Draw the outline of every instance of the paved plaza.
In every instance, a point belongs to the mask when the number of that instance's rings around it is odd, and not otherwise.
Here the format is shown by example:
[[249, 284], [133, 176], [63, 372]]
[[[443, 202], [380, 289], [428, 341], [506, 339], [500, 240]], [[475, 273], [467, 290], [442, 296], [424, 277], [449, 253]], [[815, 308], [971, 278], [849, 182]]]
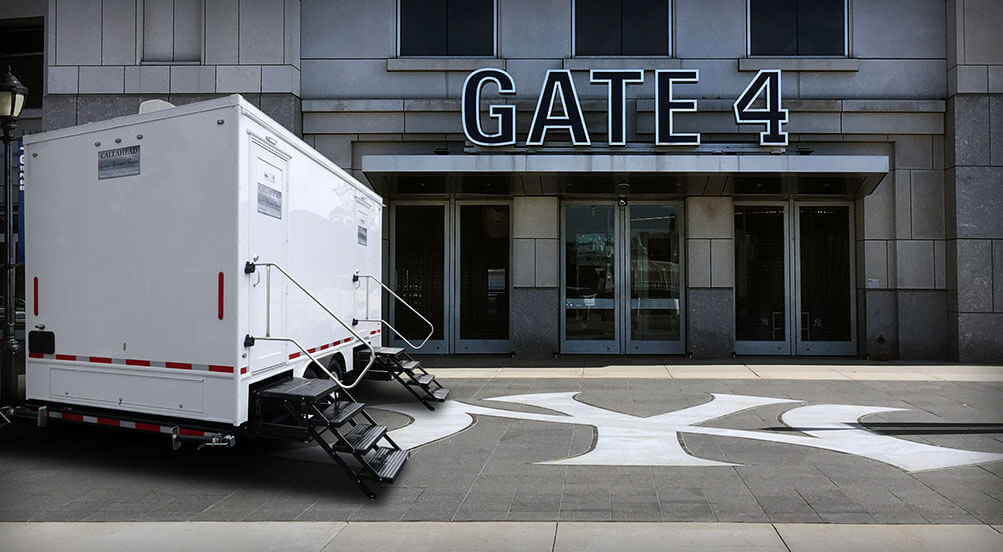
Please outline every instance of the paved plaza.
[[[334, 465], [323, 461], [314, 445], [250, 440], [231, 450], [171, 450], [167, 438], [57, 423], [47, 428], [16, 427], [0, 433], [0, 530], [14, 542], [32, 535], [58, 548], [60, 530], [88, 535], [100, 526], [125, 539], [133, 525], [71, 524], [81, 522], [321, 522], [312, 524], [278, 524], [284, 532], [319, 531], [314, 550], [370, 532], [392, 541], [394, 531], [431, 531], [428, 542], [501, 531], [493, 545], [509, 543], [511, 549], [574, 550], [646, 535], [657, 542], [686, 541], [686, 531], [718, 531], [768, 550], [806, 550], [804, 543], [850, 535], [907, 534], [929, 545], [950, 534], [1001, 550], [1003, 537], [993, 526], [1003, 525], [1003, 368], [947, 365], [910, 366], [884, 363], [840, 364], [666, 364], [649, 360], [611, 367], [605, 363], [560, 358], [545, 366], [505, 366], [489, 358], [475, 368], [454, 366], [456, 359], [426, 360], [450, 391], [449, 401], [428, 413], [395, 383], [369, 382], [356, 395], [403, 445], [415, 447], [402, 475], [373, 501], [366, 499]], [[216, 531], [214, 524], [184, 523], [185, 532]], [[517, 547], [521, 535], [546, 544]], [[175, 526], [153, 524], [146, 528], [173, 532]], [[937, 526], [935, 533], [914, 528]]]

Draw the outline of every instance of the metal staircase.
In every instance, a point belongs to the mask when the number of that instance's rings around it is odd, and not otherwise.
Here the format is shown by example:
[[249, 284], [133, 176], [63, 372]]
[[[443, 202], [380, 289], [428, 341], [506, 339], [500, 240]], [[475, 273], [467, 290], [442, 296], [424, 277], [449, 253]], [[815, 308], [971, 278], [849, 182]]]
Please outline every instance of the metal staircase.
[[364, 403], [357, 402], [334, 381], [326, 379], [310, 379], [287, 377], [252, 390], [252, 420], [248, 424], [249, 434], [253, 435], [315, 441], [370, 499], [376, 498], [375, 485], [379, 483], [393, 483], [409, 456], [409, 452], [400, 448], [387, 434], [387, 427], [378, 424], [364, 409]]
[[[365, 374], [365, 378], [387, 381], [395, 380], [402, 384], [413, 396], [419, 400], [430, 410], [434, 410], [433, 402], [444, 402], [450, 390], [443, 387], [436, 379], [434, 375], [430, 374], [421, 366], [420, 362], [414, 359], [402, 348], [390, 347], [377, 347], [376, 352], [376, 361], [371, 369]], [[365, 351], [358, 352], [364, 356]], [[365, 359], [360, 357], [357, 362]]]

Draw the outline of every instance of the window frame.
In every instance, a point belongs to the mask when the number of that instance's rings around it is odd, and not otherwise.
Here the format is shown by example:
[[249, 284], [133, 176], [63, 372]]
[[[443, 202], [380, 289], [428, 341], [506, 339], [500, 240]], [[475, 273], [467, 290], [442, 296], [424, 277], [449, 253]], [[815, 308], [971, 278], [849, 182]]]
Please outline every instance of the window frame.
[[673, 14], [674, 0], [666, 0], [668, 16], [667, 29], [667, 53], [664, 55], [646, 55], [642, 56], [634, 55], [579, 55], [577, 52], [577, 5], [579, 0], [572, 0], [571, 5], [572, 16], [571, 19], [571, 58], [594, 59], [602, 59], [606, 58], [617, 59], [622, 59], [645, 58], [651, 57], [658, 58], [672, 58], [674, 54], [673, 43], [673, 27], [674, 21]]
[[847, 58], [850, 56], [849, 49], [849, 14], [850, 4], [849, 0], [843, 0], [843, 53], [831, 55], [790, 55], [790, 56], [771, 54], [753, 54], [751, 51], [751, 4], [752, 0], [746, 0], [746, 55], [750, 58], [774, 58], [797, 59], [823, 59], [827, 58], [834, 59]]
[[396, 12], [395, 16], [396, 20], [396, 43], [395, 54], [397, 58], [402, 59], [493, 59], [499, 57], [499, 28], [499, 0], [492, 0], [492, 51], [491, 55], [480, 56], [478, 55], [460, 56], [450, 55], [434, 56], [422, 55], [404, 55], [401, 51], [402, 44], [401, 39], [401, 29], [402, 25], [401, 8], [401, 0], [395, 0]]

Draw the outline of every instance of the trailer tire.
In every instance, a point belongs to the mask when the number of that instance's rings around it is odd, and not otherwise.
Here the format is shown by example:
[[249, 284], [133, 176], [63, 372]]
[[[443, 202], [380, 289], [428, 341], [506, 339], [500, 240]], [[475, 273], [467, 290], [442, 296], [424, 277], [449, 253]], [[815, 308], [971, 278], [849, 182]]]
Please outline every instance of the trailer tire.
[[346, 372], [345, 365], [345, 360], [341, 353], [336, 353], [330, 358], [328, 369], [339, 381], [346, 385], [351, 385], [355, 381], [356, 372]]

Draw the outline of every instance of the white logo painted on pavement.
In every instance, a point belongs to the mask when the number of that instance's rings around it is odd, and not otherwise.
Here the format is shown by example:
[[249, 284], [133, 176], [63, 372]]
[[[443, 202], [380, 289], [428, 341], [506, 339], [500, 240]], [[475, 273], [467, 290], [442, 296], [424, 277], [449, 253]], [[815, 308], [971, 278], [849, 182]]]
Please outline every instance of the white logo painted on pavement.
[[[783, 412], [781, 420], [799, 434], [733, 429], [700, 425], [748, 409], [770, 405], [803, 403], [797, 400], [725, 394], [712, 394], [712, 400], [700, 405], [651, 417], [638, 417], [589, 405], [578, 400], [574, 391], [504, 396], [485, 400], [494, 402], [525, 405], [557, 413], [547, 414], [488, 407], [451, 400], [436, 405], [436, 411], [428, 411], [420, 402], [372, 406], [410, 416], [414, 422], [387, 434], [403, 448], [413, 449], [454, 435], [472, 426], [475, 416], [488, 416], [522, 420], [593, 426], [597, 434], [593, 449], [578, 456], [538, 463], [554, 465], [649, 466], [732, 466], [736, 464], [700, 458], [682, 448], [679, 434], [695, 434], [755, 440], [796, 445], [856, 455], [883, 462], [911, 472], [940, 469], [1001, 461], [1003, 454], [963, 450], [924, 444], [873, 432], [859, 423], [859, 419], [867, 415], [906, 410], [898, 408], [829, 404], [799, 406]], [[285, 457], [328, 462], [329, 458], [318, 446], [279, 454]]]
[[856, 455], [880, 461], [911, 472], [1001, 461], [1003, 454], [962, 450], [924, 444], [875, 433], [860, 425], [858, 420], [866, 415], [906, 410], [896, 408], [827, 404], [796, 407], [782, 414], [781, 420], [804, 435], [763, 431], [732, 429], [698, 425], [744, 410], [761, 406], [804, 402], [795, 400], [714, 393], [711, 401], [697, 406], [650, 417], [638, 417], [589, 405], [576, 399], [577, 392], [516, 395], [492, 398], [488, 401], [526, 405], [553, 411], [561, 414], [543, 414], [480, 406], [450, 400], [438, 405], [433, 413], [419, 403], [379, 405], [373, 407], [403, 413], [415, 421], [388, 434], [403, 448], [415, 448], [453, 435], [471, 426], [475, 415], [568, 424], [589, 425], [596, 428], [597, 436], [593, 449], [579, 456], [539, 463], [562, 465], [729, 466], [734, 464], [696, 457], [680, 445], [679, 435], [684, 433], [748, 439], [804, 446]]

